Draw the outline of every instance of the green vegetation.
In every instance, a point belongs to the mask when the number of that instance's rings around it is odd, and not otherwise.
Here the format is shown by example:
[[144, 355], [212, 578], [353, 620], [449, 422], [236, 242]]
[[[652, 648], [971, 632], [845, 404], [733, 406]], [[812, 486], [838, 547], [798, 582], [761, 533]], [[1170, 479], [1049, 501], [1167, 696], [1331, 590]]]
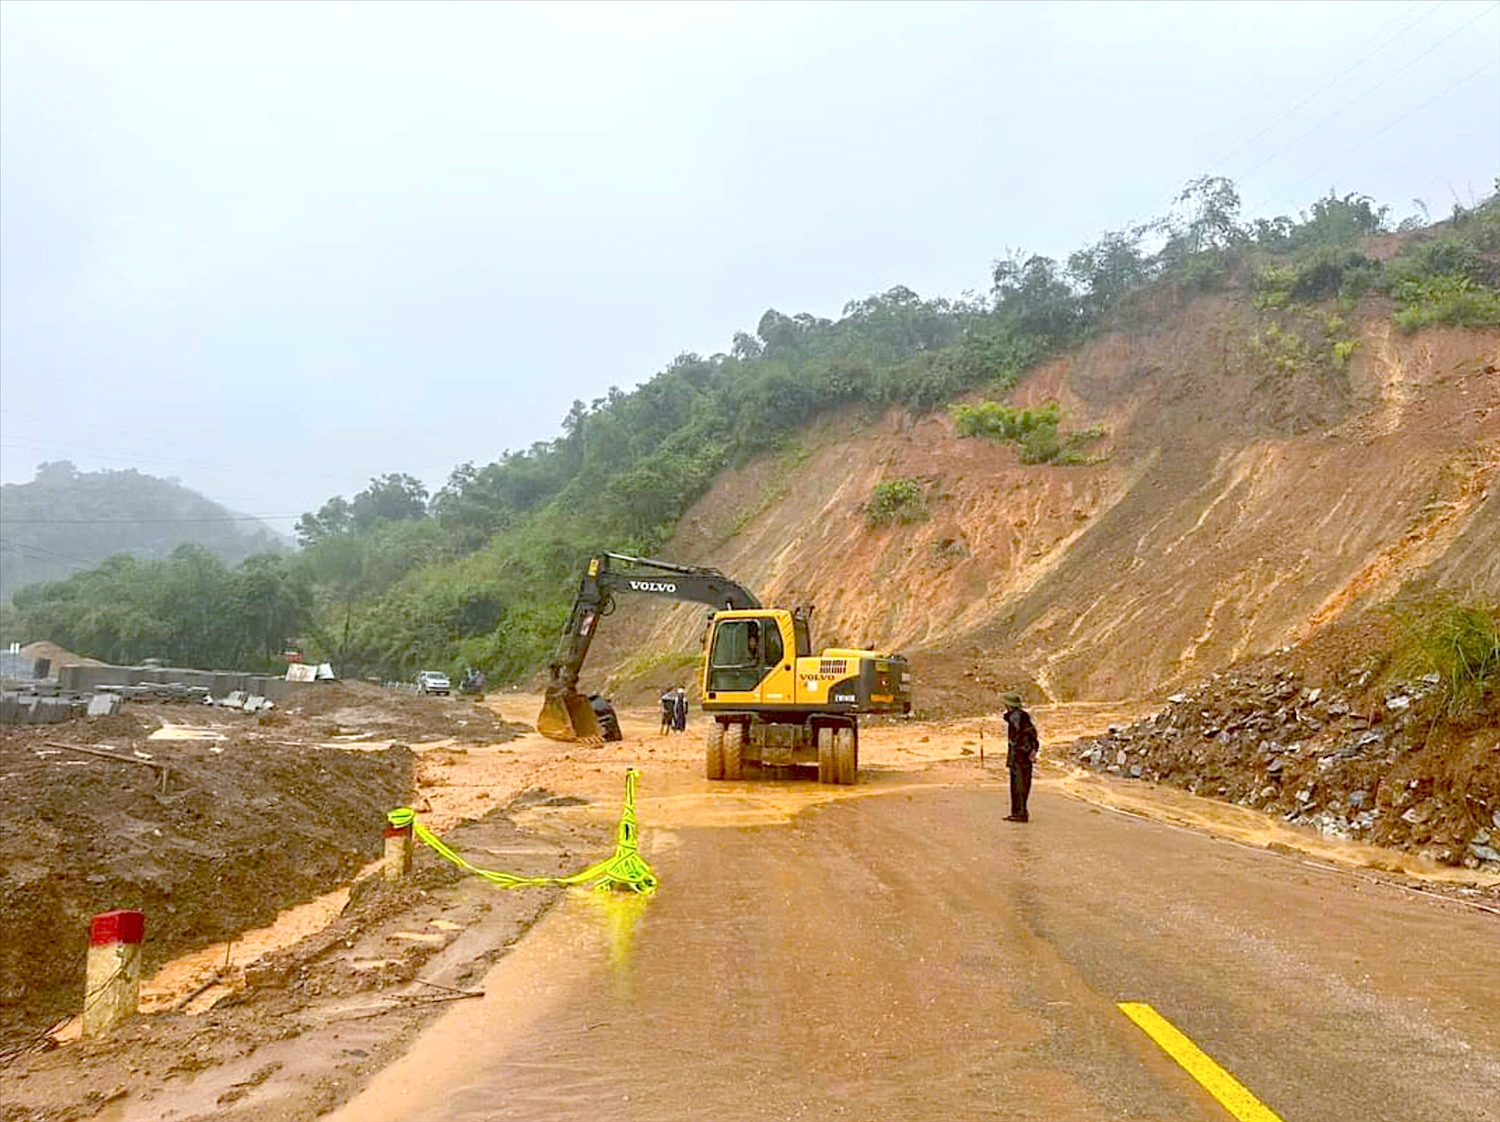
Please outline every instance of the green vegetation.
[[14, 594], [15, 614], [28, 634], [45, 636], [66, 648], [131, 666], [146, 658], [159, 658], [173, 665], [270, 669], [285, 643], [309, 616], [313, 598], [296, 559], [275, 555], [254, 556], [232, 570], [203, 545], [184, 544], [165, 559], [139, 560], [123, 553], [56, 583], [31, 585]]
[[1357, 341], [1345, 335], [1346, 323], [1342, 316], [1312, 307], [1294, 305], [1283, 310], [1264, 316], [1260, 327], [1253, 332], [1250, 339], [1251, 350], [1274, 375], [1292, 376], [1311, 372], [1331, 376], [1344, 370], [1357, 347]]
[[232, 564], [282, 545], [271, 529], [249, 518], [236, 517], [231, 511], [173, 480], [156, 478], [133, 470], [80, 472], [68, 461], [41, 463], [32, 482], [0, 486], [0, 600], [29, 583], [60, 578], [101, 562], [114, 553], [127, 552], [143, 558], [165, 558], [182, 543], [195, 540]]
[[1500, 326], [1500, 197], [1499, 193], [1471, 210], [1457, 206], [1447, 228], [1433, 236], [1412, 238], [1396, 256], [1384, 262], [1372, 260], [1358, 250], [1359, 239], [1385, 229], [1386, 208], [1375, 208], [1370, 199], [1355, 195], [1320, 199], [1305, 223], [1263, 230], [1257, 241], [1269, 256], [1258, 268], [1251, 284], [1255, 306], [1267, 310], [1309, 305], [1337, 297], [1346, 311], [1368, 292], [1386, 293], [1397, 307], [1393, 322], [1408, 333], [1436, 323], [1466, 327]]
[[1082, 452], [1082, 446], [1105, 436], [1105, 429], [1098, 425], [1066, 434], [1060, 434], [1061, 408], [1056, 402], [1050, 402], [1037, 409], [1021, 409], [993, 401], [983, 401], [975, 405], [960, 404], [950, 407], [958, 435], [962, 437], [985, 436], [1000, 442], [1015, 443], [1019, 448], [1021, 462], [1029, 464], [1051, 463], [1077, 465], [1097, 462], [1098, 458]]
[[[1383, 263], [1366, 256], [1360, 239], [1387, 230], [1387, 210], [1358, 195], [1321, 198], [1302, 216], [1243, 221], [1237, 188], [1225, 178], [1202, 177], [1187, 184], [1170, 216], [1105, 234], [1061, 261], [1017, 250], [994, 263], [988, 294], [926, 300], [902, 286], [849, 303], [837, 319], [768, 310], [751, 333], [735, 333], [727, 354], [684, 354], [630, 392], [615, 388], [589, 403], [575, 401], [558, 436], [483, 464], [461, 463], [434, 495], [408, 475], [383, 475], [350, 500], [336, 495], [297, 524], [301, 553], [282, 562], [254, 561], [192, 584], [188, 564], [109, 560], [91, 573], [26, 589], [4, 620], [5, 640], [46, 638], [103, 658], [160, 657], [222, 668], [259, 666], [281, 640], [297, 636], [309, 657], [332, 659], [343, 673], [405, 678], [421, 668], [481, 667], [498, 683], [524, 678], [547, 664], [585, 556], [602, 548], [647, 555], [661, 548], [683, 514], [721, 470], [783, 449], [801, 427], [835, 409], [901, 406], [929, 412], [975, 390], [997, 400], [954, 410], [961, 432], [1014, 442], [1026, 463], [1090, 463], [1083, 446], [1103, 435], [1098, 428], [1063, 434], [1055, 407], [1020, 412], [1000, 401], [1037, 362], [1098, 332], [1133, 323], [1202, 291], [1248, 287], [1262, 314], [1253, 344], [1269, 369], [1338, 377], [1355, 347], [1340, 318], [1365, 294], [1386, 295], [1405, 331], [1433, 323], [1480, 325], [1500, 322], [1500, 194], [1436, 229], [1413, 233], [1403, 252]], [[886, 480], [871, 499], [870, 516], [900, 522], [931, 501], [912, 480]], [[286, 600], [252, 626], [235, 606], [256, 567], [274, 569]], [[227, 634], [249, 626], [254, 642]]]
[[923, 520], [927, 517], [926, 501], [922, 484], [917, 480], [909, 478], [892, 478], [883, 480], [874, 487], [869, 501], [865, 507], [865, 518], [867, 526], [873, 528], [891, 524], [904, 525]]
[[1401, 628], [1401, 637], [1392, 662], [1398, 672], [1413, 675], [1437, 674], [1441, 708], [1447, 716], [1457, 716], [1487, 709], [1500, 699], [1500, 607], [1489, 601], [1443, 598], [1393, 607], [1391, 611]]

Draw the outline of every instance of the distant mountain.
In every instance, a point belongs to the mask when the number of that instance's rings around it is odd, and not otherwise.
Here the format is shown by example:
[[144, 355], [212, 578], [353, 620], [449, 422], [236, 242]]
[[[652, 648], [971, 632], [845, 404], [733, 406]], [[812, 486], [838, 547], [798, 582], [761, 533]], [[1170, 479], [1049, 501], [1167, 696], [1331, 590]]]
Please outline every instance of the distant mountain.
[[80, 472], [68, 460], [41, 464], [32, 483], [0, 485], [0, 600], [8, 599], [15, 590], [35, 581], [59, 579], [122, 552], [145, 558], [166, 556], [182, 543], [195, 541], [211, 549], [231, 565], [257, 553], [285, 548], [288, 542], [265, 524], [232, 511], [173, 480], [157, 478], [134, 470]]

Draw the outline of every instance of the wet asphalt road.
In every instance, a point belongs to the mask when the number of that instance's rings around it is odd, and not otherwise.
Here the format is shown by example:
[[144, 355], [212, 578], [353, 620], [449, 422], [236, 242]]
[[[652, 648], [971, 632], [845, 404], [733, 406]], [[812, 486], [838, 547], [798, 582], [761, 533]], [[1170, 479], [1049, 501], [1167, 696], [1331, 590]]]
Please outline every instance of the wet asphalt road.
[[1005, 796], [998, 786], [861, 797], [808, 809], [789, 824], [677, 830], [653, 860], [665, 886], [650, 902], [571, 899], [548, 916], [484, 981], [485, 999], [460, 1003], [334, 1117], [341, 1119], [1098, 1119], [1221, 1120], [1233, 1117], [1116, 1008], [1119, 1001], [1149, 1002], [1286, 1122], [1411, 1122], [1500, 1119], [1500, 918], [1280, 855], [1117, 814], [1040, 789], [1029, 825], [1005, 823]]

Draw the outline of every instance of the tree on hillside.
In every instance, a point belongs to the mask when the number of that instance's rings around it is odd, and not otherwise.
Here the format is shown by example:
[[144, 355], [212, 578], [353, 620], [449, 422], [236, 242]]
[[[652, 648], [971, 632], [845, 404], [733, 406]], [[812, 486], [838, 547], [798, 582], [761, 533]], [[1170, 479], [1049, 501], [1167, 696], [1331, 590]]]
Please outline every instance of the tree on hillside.
[[299, 544], [305, 547], [313, 544], [327, 537], [349, 532], [353, 527], [352, 511], [349, 503], [341, 496], [333, 496], [315, 513], [303, 513], [298, 520], [294, 529]]
[[1055, 260], [1039, 255], [1026, 256], [1022, 251], [1012, 251], [1010, 255], [994, 263], [992, 291], [997, 315], [1023, 333], [1060, 339], [1069, 337], [1081, 323], [1082, 313], [1078, 297]]
[[0, 598], [30, 583], [62, 578], [121, 552], [144, 558], [165, 557], [183, 542], [200, 542], [229, 563], [278, 547], [278, 537], [267, 527], [231, 511], [173, 479], [154, 477], [132, 469], [79, 471], [72, 462], [63, 460], [41, 463], [31, 483], [0, 485]]
[[364, 530], [381, 520], [394, 522], [421, 519], [427, 516], [428, 491], [421, 481], [407, 474], [392, 473], [371, 479], [367, 488], [356, 495], [351, 505], [353, 525], [356, 530]]
[[1304, 212], [1301, 222], [1294, 227], [1291, 239], [1291, 248], [1297, 250], [1320, 246], [1345, 247], [1354, 245], [1363, 237], [1386, 230], [1390, 207], [1376, 206], [1370, 197], [1352, 193], [1339, 198], [1331, 190], [1329, 195], [1314, 202], [1309, 212]]
[[1142, 241], [1147, 230], [1143, 227], [1135, 227], [1127, 230], [1106, 232], [1097, 243], [1074, 252], [1068, 259], [1067, 273], [1085, 292], [1084, 302], [1087, 315], [1096, 316], [1116, 306], [1124, 296], [1145, 284], [1152, 276], [1151, 265], [1142, 249]]
[[1189, 209], [1188, 220], [1180, 235], [1184, 250], [1189, 254], [1209, 251], [1224, 251], [1243, 243], [1248, 235], [1238, 221], [1241, 205], [1240, 195], [1234, 182], [1224, 177], [1201, 176], [1189, 182], [1176, 200], [1177, 205], [1186, 205]]
[[367, 530], [381, 521], [397, 522], [423, 519], [428, 516], [428, 491], [420, 480], [404, 473], [392, 473], [370, 479], [369, 485], [350, 502], [339, 496], [332, 497], [315, 513], [303, 513], [294, 527], [299, 544], [308, 546], [331, 536]]

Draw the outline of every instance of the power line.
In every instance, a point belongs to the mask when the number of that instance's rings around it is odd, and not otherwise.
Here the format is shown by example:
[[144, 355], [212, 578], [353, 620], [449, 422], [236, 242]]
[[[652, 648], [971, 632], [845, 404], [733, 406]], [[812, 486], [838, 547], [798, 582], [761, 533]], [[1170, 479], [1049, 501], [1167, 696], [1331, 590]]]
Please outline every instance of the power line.
[[[2, 440], [0, 447], [59, 455], [63, 457], [121, 463], [128, 465], [142, 463], [206, 469], [239, 475], [243, 471], [223, 462], [206, 461], [177, 457], [165, 457], [139, 453], [115, 453], [66, 448], [23, 440]], [[260, 477], [312, 479], [336, 483], [347, 483], [346, 479], [319, 472], [269, 472], [257, 466], [256, 472]]]
[[1349, 155], [1385, 134], [1397, 125], [1420, 112], [1453, 90], [1500, 64], [1500, 60], [1493, 59], [1446, 86], [1430, 97], [1348, 148], [1332, 159], [1327, 161], [1292, 186], [1297, 187], [1319, 174], [1328, 166], [1343, 160]]
[[300, 514], [260, 514], [262, 515], [219, 516], [196, 518], [105, 518], [97, 519], [7, 518], [0, 515], [0, 525], [165, 525], [169, 524], [198, 525], [212, 523], [258, 522], [265, 520], [279, 520], [300, 518]]
[[96, 564], [97, 562], [71, 556], [25, 543], [7, 542], [0, 540], [0, 552], [11, 551], [27, 555], [33, 560], [44, 561], [59, 561], [89, 566]]
[[[1445, 5], [1448, 0], [1439, 1], [1378, 46], [1366, 53], [1336, 76], [1315, 89], [1251, 137], [1226, 154], [1211, 162], [1210, 167], [1219, 167], [1248, 149], [1278, 125], [1292, 117], [1319, 95], [1336, 85], [1390, 45], [1402, 37]], [[1399, 19], [1410, 12], [1409, 8]]]
[[1396, 77], [1403, 73], [1480, 20], [1500, 9], [1500, 2], [1496, 2], [1443, 37], [1399, 68], [1385, 75], [1374, 84], [1286, 144], [1274, 150], [1259, 162], [1241, 174], [1241, 178], [1247, 177], [1260, 169], [1280, 155], [1301, 142]]

